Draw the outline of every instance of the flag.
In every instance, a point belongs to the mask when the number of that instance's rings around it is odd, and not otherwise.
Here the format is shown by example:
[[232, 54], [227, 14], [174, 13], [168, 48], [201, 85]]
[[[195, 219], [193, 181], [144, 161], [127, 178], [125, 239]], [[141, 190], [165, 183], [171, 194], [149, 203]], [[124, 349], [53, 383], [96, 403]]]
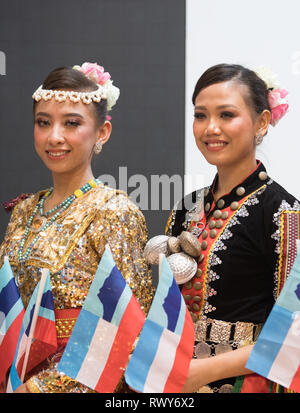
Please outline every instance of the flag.
[[[32, 295], [25, 312], [14, 359], [11, 367], [7, 390], [8, 393], [15, 391], [23, 382], [23, 375], [30, 371], [49, 356], [54, 353], [57, 347], [57, 343], [53, 299], [51, 287], [49, 270], [42, 270], [42, 276], [41, 280], [37, 285]], [[24, 362], [26, 366], [23, 366]]]
[[85, 300], [57, 369], [60, 372], [93, 389], [100, 393], [108, 393], [114, 391], [123, 373], [136, 338], [142, 328], [145, 320], [145, 316], [132, 292], [115, 264], [109, 248], [106, 248], [96, 272], [87, 296]]
[[269, 316], [249, 357], [246, 367], [262, 376], [296, 392], [300, 392], [300, 253], [298, 252], [291, 271]]
[[4, 263], [0, 270], [0, 383], [4, 380], [6, 372], [11, 365], [13, 361], [17, 346], [19, 334], [20, 332], [25, 311], [14, 277], [8, 258], [4, 257]]
[[181, 392], [187, 378], [190, 363], [193, 353], [195, 335], [193, 322], [166, 258], [163, 256], [160, 263], [160, 273], [158, 286], [147, 318], [136, 347], [132, 355], [125, 374], [125, 379], [128, 385], [134, 390], [145, 393], [170, 393]]

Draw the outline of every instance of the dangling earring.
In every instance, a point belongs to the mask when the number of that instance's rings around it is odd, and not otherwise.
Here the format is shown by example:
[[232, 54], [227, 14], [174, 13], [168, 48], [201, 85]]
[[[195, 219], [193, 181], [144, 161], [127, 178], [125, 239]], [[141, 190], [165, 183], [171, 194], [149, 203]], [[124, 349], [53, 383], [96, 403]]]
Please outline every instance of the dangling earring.
[[102, 144], [101, 140], [98, 140], [95, 145], [94, 149], [94, 153], [97, 155], [101, 152], [103, 144], [102, 146]]
[[256, 145], [258, 145], [262, 143], [263, 139], [263, 136], [260, 132], [259, 134], [255, 136], [255, 141]]

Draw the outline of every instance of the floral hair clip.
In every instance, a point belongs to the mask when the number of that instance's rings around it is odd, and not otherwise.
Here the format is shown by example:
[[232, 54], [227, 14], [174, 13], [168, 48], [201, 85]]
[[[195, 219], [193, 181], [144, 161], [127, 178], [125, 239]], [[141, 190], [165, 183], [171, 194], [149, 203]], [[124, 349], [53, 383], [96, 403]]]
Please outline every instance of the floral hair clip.
[[114, 106], [118, 99], [120, 94], [120, 89], [113, 85], [113, 81], [111, 79], [111, 75], [107, 72], [104, 71], [104, 68], [96, 63], [84, 62], [81, 67], [77, 65], [73, 66], [73, 69], [80, 71], [83, 73], [91, 80], [95, 83], [102, 86], [104, 92], [106, 96], [107, 102], [107, 109], [110, 110]]
[[271, 124], [274, 128], [278, 122], [287, 112], [289, 108], [288, 97], [287, 99], [288, 92], [286, 89], [280, 88], [279, 84], [277, 80], [277, 76], [269, 69], [265, 67], [261, 67], [254, 71], [264, 82], [268, 90], [268, 99], [271, 110]]

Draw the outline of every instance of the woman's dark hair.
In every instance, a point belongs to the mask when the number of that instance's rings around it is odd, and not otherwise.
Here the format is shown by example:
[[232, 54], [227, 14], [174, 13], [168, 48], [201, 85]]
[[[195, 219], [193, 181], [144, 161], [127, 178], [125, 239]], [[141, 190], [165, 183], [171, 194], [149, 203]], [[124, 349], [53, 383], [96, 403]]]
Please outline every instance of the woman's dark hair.
[[[69, 90], [81, 92], [86, 91], [88, 92], [96, 90], [96, 85], [93, 81], [88, 78], [81, 72], [70, 67], [59, 67], [50, 72], [46, 78], [43, 83], [43, 89], [54, 90]], [[101, 99], [100, 103], [96, 102], [92, 102], [95, 112], [95, 118], [98, 124], [102, 125], [106, 119], [107, 113], [107, 103], [106, 99]], [[36, 103], [34, 100], [34, 106]]]
[[232, 64], [219, 64], [214, 66], [213, 66], [206, 70], [199, 79], [195, 87], [192, 98], [193, 105], [195, 102], [196, 98], [201, 90], [211, 85], [227, 81], [235, 81], [248, 87], [249, 94], [246, 98], [248, 105], [258, 114], [262, 113], [265, 109], [271, 111], [268, 100], [268, 90], [266, 85], [262, 79], [257, 76], [255, 72], [240, 65]]

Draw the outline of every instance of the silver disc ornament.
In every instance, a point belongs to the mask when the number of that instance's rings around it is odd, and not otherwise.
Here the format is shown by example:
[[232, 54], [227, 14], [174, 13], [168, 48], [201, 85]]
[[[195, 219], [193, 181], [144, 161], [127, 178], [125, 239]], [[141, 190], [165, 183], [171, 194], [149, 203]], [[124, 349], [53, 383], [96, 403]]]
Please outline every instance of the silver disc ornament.
[[182, 250], [187, 254], [195, 258], [199, 257], [201, 253], [201, 245], [197, 237], [191, 233], [186, 231], [183, 231], [178, 238], [179, 239]]
[[177, 253], [181, 252], [181, 248], [179, 239], [177, 237], [171, 236], [173, 237], [169, 237], [168, 242], [167, 240], [168, 249], [170, 252], [171, 253]]
[[191, 257], [183, 252], [175, 253], [166, 258], [167, 259], [172, 271], [177, 284], [183, 284], [187, 282], [194, 277], [197, 271], [197, 262]]
[[168, 257], [169, 253], [167, 243], [169, 236], [162, 235], [158, 235], [150, 239], [147, 243], [144, 250], [144, 257], [147, 263], [150, 264], [154, 264], [158, 265], [159, 263], [159, 254], [163, 254]]

